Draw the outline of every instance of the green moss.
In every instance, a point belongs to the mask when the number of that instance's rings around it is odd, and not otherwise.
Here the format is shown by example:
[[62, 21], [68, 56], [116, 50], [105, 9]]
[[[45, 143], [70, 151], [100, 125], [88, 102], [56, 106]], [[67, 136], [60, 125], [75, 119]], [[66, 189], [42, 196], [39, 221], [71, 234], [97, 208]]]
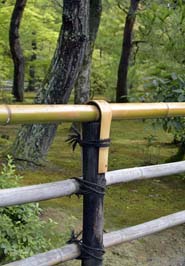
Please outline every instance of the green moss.
[[110, 188], [105, 199], [105, 228], [119, 228], [140, 223], [147, 221], [185, 209], [184, 208], [185, 201], [184, 196], [185, 182], [181, 179], [172, 175], [171, 177], [166, 177], [162, 179], [158, 179], [143, 181], [139, 181], [126, 184]]

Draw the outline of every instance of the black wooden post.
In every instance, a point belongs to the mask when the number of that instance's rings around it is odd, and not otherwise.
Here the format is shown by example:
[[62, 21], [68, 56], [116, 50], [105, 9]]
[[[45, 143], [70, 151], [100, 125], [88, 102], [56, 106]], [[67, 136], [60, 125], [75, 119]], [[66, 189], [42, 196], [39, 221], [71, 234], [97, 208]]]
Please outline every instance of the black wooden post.
[[83, 142], [86, 143], [83, 147], [83, 177], [85, 181], [90, 182], [90, 188], [92, 183], [97, 184], [92, 186], [93, 190], [89, 189], [84, 193], [83, 210], [83, 228], [82, 251], [82, 266], [102, 266], [103, 264], [102, 260], [103, 256], [103, 226], [104, 222], [103, 211], [103, 200], [104, 196], [100, 187], [104, 188], [106, 183], [105, 178], [105, 174], [98, 174], [98, 170], [99, 148], [92, 145], [88, 145], [87, 142], [95, 141], [99, 141], [100, 137], [100, 123], [98, 122], [83, 123]]

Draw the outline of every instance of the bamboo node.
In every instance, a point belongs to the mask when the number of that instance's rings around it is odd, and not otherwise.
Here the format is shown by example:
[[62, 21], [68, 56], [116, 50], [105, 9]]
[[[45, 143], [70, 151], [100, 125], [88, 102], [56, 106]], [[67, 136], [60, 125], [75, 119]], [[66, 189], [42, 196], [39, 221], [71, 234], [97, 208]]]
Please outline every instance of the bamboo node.
[[166, 103], [167, 111], [166, 117], [169, 117], [170, 109], [169, 105], [170, 104]]
[[7, 121], [6, 119], [5, 125], [6, 125], [10, 124], [11, 118], [11, 111], [9, 106], [8, 105], [4, 105], [7, 111]]

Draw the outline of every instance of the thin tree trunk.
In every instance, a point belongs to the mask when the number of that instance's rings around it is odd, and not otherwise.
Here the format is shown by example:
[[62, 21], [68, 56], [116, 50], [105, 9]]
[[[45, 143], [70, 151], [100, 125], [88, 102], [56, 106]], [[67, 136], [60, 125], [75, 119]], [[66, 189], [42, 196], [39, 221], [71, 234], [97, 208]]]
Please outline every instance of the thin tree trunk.
[[30, 62], [29, 73], [29, 81], [27, 90], [30, 91], [34, 91], [35, 89], [36, 84], [35, 69], [34, 62], [35, 62], [37, 58], [37, 53], [36, 55], [37, 48], [36, 33], [34, 30], [32, 33], [33, 38], [32, 41], [32, 54], [30, 60], [31, 64]]
[[102, 0], [90, 0], [90, 4], [89, 23], [89, 39], [84, 58], [83, 64], [76, 83], [75, 86], [75, 103], [77, 104], [81, 104], [86, 102], [89, 100], [90, 90], [90, 78], [91, 64], [93, 51], [96, 38], [100, 22], [102, 10]]
[[27, 0], [16, 0], [16, 1], [12, 15], [11, 20], [9, 34], [9, 41], [10, 49], [12, 57], [14, 64], [14, 73], [13, 86], [12, 93], [17, 101], [23, 101], [24, 97], [24, 58], [20, 42], [19, 30], [21, 21], [26, 4]]
[[133, 29], [136, 17], [136, 14], [140, 0], [131, 0], [129, 10], [126, 17], [125, 25], [123, 35], [123, 39], [121, 56], [118, 70], [118, 74], [116, 92], [116, 102], [128, 102], [128, 96], [127, 79], [129, 63], [132, 47], [132, 41]]
[[[88, 10], [89, 12], [88, 0], [80, 0], [76, 1], [70, 0], [64, 0], [63, 7], [63, 25], [61, 29], [57, 46], [48, 73], [41, 90], [38, 94], [35, 100], [36, 103], [45, 104], [66, 104], [69, 98], [73, 87], [82, 65], [87, 41], [88, 25]], [[23, 126], [18, 135], [13, 147], [13, 155], [15, 159], [38, 165], [42, 164], [45, 157], [55, 135], [57, 124], [53, 123], [54, 124], [24, 125]]]

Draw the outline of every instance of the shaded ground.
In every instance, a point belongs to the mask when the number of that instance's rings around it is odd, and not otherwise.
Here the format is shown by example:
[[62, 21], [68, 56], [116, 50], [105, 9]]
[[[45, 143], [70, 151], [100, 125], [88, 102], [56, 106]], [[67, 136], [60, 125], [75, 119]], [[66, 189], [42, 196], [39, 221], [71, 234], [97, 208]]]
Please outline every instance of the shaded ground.
[[[104, 258], [104, 266], [185, 266], [185, 225], [181, 225], [161, 232], [156, 234], [133, 241], [107, 249]], [[50, 208], [45, 210], [43, 217], [45, 219], [52, 216], [56, 221], [58, 218], [57, 232], [65, 232], [65, 234], [61, 234], [62, 242], [66, 242], [69, 238], [69, 233], [70, 229], [75, 228], [77, 233], [81, 230], [81, 225], [79, 222], [79, 220], [72, 216], [66, 215], [59, 209], [55, 212]], [[67, 266], [77, 266], [81, 265], [79, 260], [73, 260], [60, 265]], [[65, 245], [61, 243], [61, 246]]]
[[107, 253], [105, 257], [105, 266], [114, 266], [112, 265], [119, 266], [185, 266], [185, 226], [180, 226], [175, 228], [164, 231], [160, 233], [127, 243], [121, 245], [113, 248], [109, 251]]

